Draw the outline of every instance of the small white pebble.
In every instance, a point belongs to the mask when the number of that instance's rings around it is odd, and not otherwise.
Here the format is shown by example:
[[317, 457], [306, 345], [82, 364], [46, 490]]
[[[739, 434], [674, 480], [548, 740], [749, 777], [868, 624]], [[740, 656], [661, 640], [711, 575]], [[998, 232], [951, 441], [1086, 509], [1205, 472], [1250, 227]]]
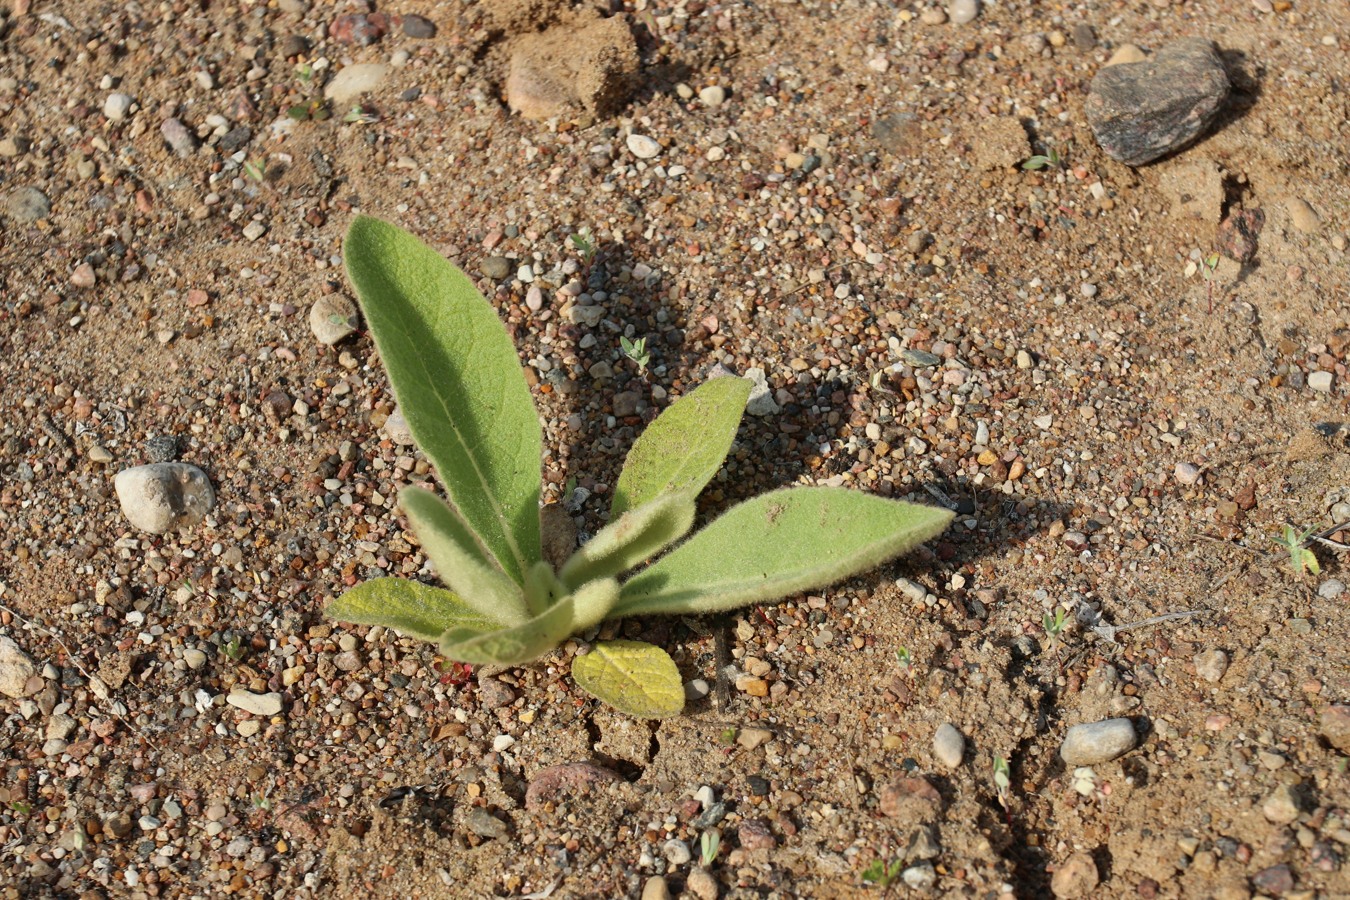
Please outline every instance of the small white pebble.
[[631, 134], [626, 139], [626, 146], [633, 155], [640, 159], [652, 159], [661, 153], [661, 145], [654, 139], [645, 135]]

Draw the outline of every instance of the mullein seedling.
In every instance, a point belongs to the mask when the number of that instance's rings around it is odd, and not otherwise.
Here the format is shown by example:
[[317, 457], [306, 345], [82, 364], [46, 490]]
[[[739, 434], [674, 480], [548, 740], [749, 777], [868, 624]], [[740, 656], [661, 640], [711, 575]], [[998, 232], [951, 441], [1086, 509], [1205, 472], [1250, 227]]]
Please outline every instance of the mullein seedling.
[[907, 675], [913, 674], [914, 661], [911, 652], [908, 648], [902, 646], [895, 651], [897, 662], [902, 672]]
[[1034, 171], [1051, 167], [1059, 167], [1063, 161], [1059, 153], [1052, 147], [1047, 149], [1047, 153], [1043, 155], [1033, 155], [1023, 162], [1021, 169], [1028, 171]]
[[886, 889], [901, 875], [903, 868], [903, 859], [897, 858], [889, 862], [881, 858], [877, 858], [862, 871], [861, 876], [863, 881]]
[[1208, 311], [1211, 315], [1213, 311], [1213, 298], [1214, 286], [1217, 279], [1217, 268], [1220, 260], [1219, 253], [1211, 253], [1208, 257], [1204, 258], [1200, 267], [1200, 272], [1206, 284], [1208, 307]]
[[597, 247], [592, 234], [588, 228], [584, 228], [570, 236], [570, 241], [573, 247], [577, 252], [586, 267], [590, 267], [597, 253]]
[[646, 337], [631, 340], [625, 336], [620, 336], [620, 342], [621, 350], [624, 356], [637, 365], [640, 373], [645, 371], [650, 360], [650, 356], [646, 348]]
[[1068, 612], [1061, 607], [1056, 609], [1053, 615], [1047, 612], [1043, 616], [1043, 627], [1048, 639], [1048, 649], [1054, 651], [1060, 643], [1060, 636], [1067, 626], [1068, 620]]
[[1005, 811], [1010, 813], [1009, 807], [1011, 784], [1010, 766], [1008, 760], [1000, 755], [996, 755], [993, 760], [992, 777], [998, 803]]
[[[414, 236], [388, 223], [360, 215], [352, 222], [344, 246], [344, 260], [396, 397], [416, 442], [436, 470], [447, 498], [415, 484], [403, 488], [399, 502], [444, 588], [387, 576], [350, 589], [324, 610], [331, 619], [380, 626], [436, 643], [446, 659], [478, 665], [527, 664], [604, 621], [649, 614], [706, 615], [780, 599], [872, 569], [943, 532], [953, 513], [834, 487], [796, 487], [774, 491], [736, 505], [689, 538], [697, 495], [717, 473], [731, 447], [749, 397], [751, 382], [737, 377], [714, 378], [687, 393], [659, 415], [636, 440], [615, 485], [608, 524], [555, 570], [542, 553], [540, 520], [542, 429], [514, 345], [496, 313], [467, 276]], [[669, 654], [635, 640], [600, 641], [572, 661], [572, 676], [584, 690], [627, 714], [653, 718], [678, 714], [685, 704], [681, 676]]]
[[1289, 554], [1291, 568], [1295, 575], [1302, 577], [1306, 571], [1316, 575], [1320, 574], [1320, 565], [1314, 553], [1306, 544], [1319, 531], [1315, 527], [1301, 533], [1289, 524], [1283, 526], [1281, 536], [1273, 539], [1277, 544], [1286, 549]]
[[700, 835], [700, 864], [705, 868], [710, 868], [715, 861], [720, 849], [720, 831], [711, 827]]
[[242, 165], [243, 170], [247, 176], [257, 182], [262, 182], [266, 175], [266, 162], [259, 160], [247, 160]]

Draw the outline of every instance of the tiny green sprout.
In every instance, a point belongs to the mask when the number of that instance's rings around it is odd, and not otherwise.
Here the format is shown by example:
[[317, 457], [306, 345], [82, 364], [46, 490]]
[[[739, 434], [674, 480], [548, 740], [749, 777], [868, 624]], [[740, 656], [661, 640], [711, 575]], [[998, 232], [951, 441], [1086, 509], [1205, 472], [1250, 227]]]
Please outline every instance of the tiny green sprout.
[[1301, 533], [1287, 523], [1283, 527], [1281, 536], [1272, 539], [1280, 546], [1286, 549], [1290, 556], [1291, 569], [1296, 576], [1302, 577], [1306, 571], [1316, 575], [1320, 574], [1320, 565], [1313, 551], [1305, 545], [1318, 529], [1312, 528]]
[[646, 337], [631, 340], [625, 336], [620, 336], [620, 344], [623, 355], [636, 364], [640, 372], [644, 373], [650, 360], [650, 356], [646, 348]]
[[287, 111], [288, 117], [296, 121], [322, 121], [328, 119], [330, 115], [329, 111], [324, 101], [315, 99], [306, 103], [293, 105]]
[[264, 180], [266, 173], [266, 165], [265, 161], [259, 160], [249, 160], [244, 162], [242, 167], [246, 175], [255, 181], [260, 182]]
[[[437, 644], [445, 658], [474, 665], [521, 666], [553, 652], [569, 637], [591, 631], [607, 621], [650, 615], [710, 615], [818, 589], [882, 565], [943, 532], [954, 516], [948, 511], [832, 486], [789, 487], [744, 500], [692, 533], [699, 494], [718, 474], [736, 439], [753, 385], [746, 378], [715, 377], [687, 391], [659, 414], [636, 439], [612, 489], [608, 523], [558, 567], [544, 557], [541, 529], [543, 432], [515, 345], [493, 306], [477, 291], [472, 280], [426, 244], [394, 225], [359, 215], [348, 228], [343, 257], [375, 345], [415, 441], [435, 471], [445, 496], [418, 485], [404, 486], [398, 501], [443, 587], [387, 576], [354, 587], [326, 607], [328, 618], [382, 627]], [[633, 640], [601, 640], [570, 661], [570, 673], [578, 687], [628, 715], [654, 719], [677, 714], [684, 709], [683, 679], [672, 657], [659, 647]], [[632, 341], [634, 361], [646, 365], [646, 342]]]
[[343, 123], [354, 124], [371, 124], [379, 121], [379, 117], [375, 112], [360, 105], [353, 105], [343, 117]]
[[903, 861], [897, 857], [888, 863], [883, 858], [877, 858], [862, 871], [861, 875], [862, 881], [884, 888], [889, 887], [893, 881], [900, 876], [903, 868]]
[[1044, 614], [1042, 624], [1049, 641], [1049, 650], [1058, 647], [1060, 636], [1066, 627], [1068, 620], [1068, 613], [1063, 607], [1057, 607], [1053, 615], [1049, 613]]
[[720, 830], [711, 827], [700, 835], [700, 864], [705, 868], [711, 867], [715, 860], [720, 849]]
[[244, 649], [242, 643], [238, 637], [233, 637], [221, 647], [221, 651], [229, 660], [237, 662], [244, 656]]
[[911, 651], [907, 647], [901, 646], [895, 652], [896, 659], [901, 670], [906, 674], [911, 674], [914, 666], [914, 662]]
[[1043, 155], [1033, 155], [1023, 162], [1022, 169], [1028, 171], [1033, 171], [1051, 167], [1059, 167], [1063, 161], [1059, 153], [1052, 147]]
[[570, 241], [586, 266], [590, 266], [597, 254], [597, 247], [592, 234], [589, 228], [583, 228], [570, 236]]
[[312, 64], [307, 62], [299, 63], [295, 68], [296, 76], [301, 83], [308, 84], [312, 81], [314, 74], [314, 68]]
[[738, 733], [736, 727], [727, 727], [720, 732], [718, 740], [721, 744], [729, 746], [735, 743]]
[[1000, 755], [996, 755], [993, 761], [992, 778], [995, 788], [997, 799], [1000, 805], [1006, 810], [1009, 804], [1011, 784], [1010, 767], [1007, 759]]
[[1209, 313], [1213, 313], [1213, 298], [1214, 286], [1217, 279], [1217, 268], [1220, 260], [1219, 253], [1212, 253], [1207, 257], [1203, 259], [1200, 272], [1206, 284], [1208, 308]]
[[28, 816], [32, 810], [31, 804], [22, 801], [12, 800], [9, 805], [11, 810], [21, 816]]

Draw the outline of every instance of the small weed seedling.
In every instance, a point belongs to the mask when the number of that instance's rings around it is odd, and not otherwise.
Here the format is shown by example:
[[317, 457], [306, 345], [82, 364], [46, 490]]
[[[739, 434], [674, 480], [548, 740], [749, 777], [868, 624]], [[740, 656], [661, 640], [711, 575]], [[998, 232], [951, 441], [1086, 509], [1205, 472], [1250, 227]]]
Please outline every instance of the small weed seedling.
[[1053, 651], [1057, 649], [1060, 642], [1060, 636], [1068, 624], [1068, 613], [1063, 607], [1057, 607], [1053, 615], [1047, 612], [1043, 616], [1043, 627], [1048, 639], [1048, 650]]
[[242, 165], [243, 170], [248, 177], [255, 181], [260, 183], [265, 179], [266, 173], [266, 162], [263, 160], [247, 160]]
[[1206, 284], [1208, 307], [1208, 311], [1211, 315], [1213, 311], [1213, 302], [1214, 286], [1217, 279], [1217, 268], [1220, 260], [1219, 253], [1212, 253], [1201, 262], [1200, 272]]
[[343, 118], [343, 122], [349, 124], [371, 124], [379, 121], [379, 115], [373, 110], [360, 105], [355, 105], [349, 109]]
[[1320, 574], [1320, 565], [1313, 551], [1305, 545], [1317, 532], [1316, 527], [1300, 533], [1292, 526], [1287, 524], [1283, 526], [1281, 537], [1272, 539], [1280, 546], [1286, 549], [1289, 554], [1291, 568], [1296, 576], [1301, 577], [1307, 572], [1316, 575]]
[[[417, 444], [434, 467], [447, 498], [415, 484], [402, 488], [400, 504], [428, 559], [448, 589], [394, 577], [377, 578], [345, 593], [324, 610], [330, 619], [384, 627], [436, 643], [444, 658], [476, 665], [517, 665], [535, 661], [567, 639], [611, 620], [651, 614], [706, 615], [773, 601], [871, 569], [943, 532], [953, 513], [834, 487], [795, 487], [774, 491], [737, 504], [689, 538], [697, 496], [723, 466], [748, 402], [751, 382], [737, 377], [714, 378], [691, 390], [662, 412], [636, 440], [613, 489], [609, 522], [555, 571], [542, 552], [540, 520], [542, 429], [516, 350], [497, 313], [462, 272], [405, 230], [361, 215], [351, 225], [344, 244], [344, 260], [395, 395]], [[654, 718], [678, 714], [684, 706], [683, 682], [673, 659], [658, 647], [629, 640], [598, 641], [571, 661], [571, 674], [581, 688], [627, 714]]]
[[720, 849], [720, 831], [711, 827], [700, 835], [700, 864], [705, 868], [710, 868], [715, 861]]
[[993, 760], [992, 779], [995, 789], [997, 801], [1009, 816], [1011, 815], [1009, 804], [1011, 784], [1010, 767], [1007, 759], [1000, 755], [996, 755]]
[[903, 867], [903, 862], [899, 857], [888, 862], [881, 858], [877, 858], [862, 871], [861, 875], [862, 881], [887, 889], [901, 874]]
[[1063, 161], [1059, 153], [1052, 147], [1047, 149], [1047, 154], [1043, 155], [1034, 155], [1023, 162], [1021, 169], [1028, 171], [1034, 171], [1049, 168], [1059, 167]]
[[238, 637], [233, 637], [221, 647], [221, 651], [226, 657], [232, 661], [237, 662], [244, 656], [245, 651], [241, 641]]
[[720, 732], [718, 740], [722, 744], [729, 747], [735, 744], [737, 737], [737, 729], [733, 727], [727, 727]]
[[330, 113], [324, 101], [316, 99], [302, 104], [293, 105], [286, 111], [289, 118], [296, 121], [323, 121], [330, 118]]
[[897, 662], [901, 670], [905, 675], [912, 676], [914, 665], [914, 661], [911, 652], [908, 648], [902, 646], [895, 651]]
[[588, 228], [584, 228], [570, 236], [570, 242], [580, 257], [584, 265], [589, 268], [595, 259], [597, 252], [597, 246], [591, 232]]
[[640, 372], [644, 373], [650, 360], [650, 356], [646, 348], [646, 337], [631, 340], [625, 336], [620, 336], [620, 343], [622, 354], [637, 366]]

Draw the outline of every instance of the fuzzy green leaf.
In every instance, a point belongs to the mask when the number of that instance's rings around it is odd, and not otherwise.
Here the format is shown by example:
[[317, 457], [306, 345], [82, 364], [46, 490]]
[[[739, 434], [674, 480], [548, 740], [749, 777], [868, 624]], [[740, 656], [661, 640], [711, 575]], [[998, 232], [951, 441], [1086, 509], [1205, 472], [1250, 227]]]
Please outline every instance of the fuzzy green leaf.
[[532, 617], [539, 615], [549, 608], [555, 601], [565, 595], [567, 591], [548, 562], [542, 560], [534, 564], [527, 572], [524, 590], [526, 602]]
[[400, 503], [427, 556], [440, 578], [461, 598], [481, 614], [505, 626], [523, 625], [530, 617], [522, 590], [488, 557], [456, 510], [430, 491], [416, 486], [406, 486], [399, 492]]
[[475, 664], [517, 665], [530, 662], [549, 652], [570, 635], [596, 625], [606, 617], [619, 597], [619, 585], [614, 579], [589, 583], [572, 595], [562, 598], [543, 613], [519, 627], [483, 633], [467, 628], [451, 628], [440, 636], [440, 652], [449, 659]]
[[663, 718], [679, 714], [684, 708], [683, 684], [678, 669], [669, 655], [654, 645], [633, 641], [619, 640], [597, 643], [588, 654], [576, 657], [572, 665], [572, 675], [578, 685], [601, 701], [626, 714], [641, 718]]
[[453, 593], [444, 589], [396, 577], [382, 577], [363, 583], [346, 592], [324, 608], [324, 615], [331, 620], [390, 628], [406, 636], [434, 642], [449, 628], [461, 628], [472, 633], [480, 633], [498, 626], [476, 612]]
[[658, 416], [636, 440], [626, 460], [616, 487], [611, 509], [611, 518], [643, 505], [666, 493], [686, 493], [695, 497], [720, 469], [733, 441], [750, 394], [751, 384], [744, 378], [722, 377], [712, 379], [678, 400]]
[[360, 215], [351, 223], [344, 246], [344, 260], [398, 401], [418, 446], [432, 462], [449, 496], [470, 527], [514, 582], [523, 583], [524, 573], [540, 556], [538, 513], [542, 437], [540, 424], [512, 342], [496, 313], [467, 276], [424, 243], [396, 226]]
[[950, 511], [880, 498], [857, 491], [838, 488], [810, 487], [778, 490], [737, 505], [659, 561], [630, 579], [623, 587], [621, 600], [612, 613], [613, 618], [645, 613], [686, 614], [716, 612], [779, 599], [796, 592], [821, 587], [876, 566], [941, 533], [953, 517]]
[[594, 580], [616, 576], [651, 558], [667, 546], [685, 535], [693, 523], [696, 507], [692, 494], [666, 494], [624, 513], [601, 530], [589, 541], [574, 553], [562, 569], [560, 576], [565, 585], [578, 586]]

